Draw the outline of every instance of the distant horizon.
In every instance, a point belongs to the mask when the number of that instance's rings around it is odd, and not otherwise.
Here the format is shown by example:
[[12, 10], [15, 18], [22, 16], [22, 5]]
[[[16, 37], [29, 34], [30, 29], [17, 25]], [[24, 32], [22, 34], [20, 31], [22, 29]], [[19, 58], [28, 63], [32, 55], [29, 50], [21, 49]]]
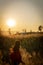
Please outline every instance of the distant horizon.
[[[26, 29], [19, 31], [17, 31], [13, 30], [13, 32], [10, 28], [10, 32], [11, 34], [20, 33], [39, 33], [37, 32], [43, 33], [43, 28], [41, 32], [40, 30], [34, 31], [33, 30], [27, 31]], [[8, 30], [4, 30], [4, 31], [0, 29], [0, 32], [2, 32], [2, 34], [6, 34], [5, 33], [9, 34], [9, 28]], [[26, 30], [26, 31], [25, 32], [25, 30]]]

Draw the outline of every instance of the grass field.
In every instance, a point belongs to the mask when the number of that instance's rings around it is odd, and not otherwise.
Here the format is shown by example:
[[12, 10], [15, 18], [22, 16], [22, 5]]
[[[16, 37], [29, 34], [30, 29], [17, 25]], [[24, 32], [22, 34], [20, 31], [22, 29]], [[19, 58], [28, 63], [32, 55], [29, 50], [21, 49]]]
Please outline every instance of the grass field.
[[[14, 38], [16, 37], [10, 37], [0, 36], [0, 51], [3, 51], [3, 54], [7, 54], [9, 49], [10, 48], [14, 46], [15, 45], [15, 41], [18, 40], [21, 42], [20, 49], [21, 54], [22, 58], [22, 59], [25, 63], [25, 65], [39, 65], [37, 64], [42, 65], [43, 65], [43, 36], [42, 35], [32, 36], [34, 35], [26, 37], [19, 38], [21, 37], [17, 38], [18, 37]], [[0, 54], [0, 61], [1, 59], [1, 52]], [[21, 63], [20, 65], [22, 65]], [[0, 64], [1, 64], [1, 63], [0, 62]]]

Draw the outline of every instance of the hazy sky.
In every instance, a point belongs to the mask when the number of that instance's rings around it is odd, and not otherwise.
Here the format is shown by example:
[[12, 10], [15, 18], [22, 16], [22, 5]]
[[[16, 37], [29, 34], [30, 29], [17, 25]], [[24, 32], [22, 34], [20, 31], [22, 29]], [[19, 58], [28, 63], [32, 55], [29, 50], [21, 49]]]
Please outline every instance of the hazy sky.
[[43, 0], [0, 0], [0, 26], [2, 29], [3, 30], [7, 30], [9, 28], [6, 24], [6, 21], [11, 18], [17, 21], [15, 22], [17, 23], [15, 27], [11, 28], [12, 30], [17, 31], [21, 31], [21, 30], [26, 28], [28, 30], [26, 31], [34, 30], [32, 31], [37, 31], [39, 25], [43, 25]]

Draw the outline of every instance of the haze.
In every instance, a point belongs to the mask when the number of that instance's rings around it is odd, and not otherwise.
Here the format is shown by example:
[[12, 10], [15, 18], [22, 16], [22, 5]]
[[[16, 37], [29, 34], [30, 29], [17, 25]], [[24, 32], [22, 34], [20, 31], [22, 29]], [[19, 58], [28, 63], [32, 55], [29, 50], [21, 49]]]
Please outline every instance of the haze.
[[6, 30], [7, 31], [9, 27], [6, 25], [6, 21], [11, 18], [14, 18], [12, 19], [16, 20], [17, 25], [12, 28], [10, 28], [14, 31], [22, 31], [22, 29], [26, 29], [27, 31], [34, 30], [32, 31], [37, 31], [39, 25], [43, 25], [43, 0], [0, 0], [0, 27], [4, 32]]

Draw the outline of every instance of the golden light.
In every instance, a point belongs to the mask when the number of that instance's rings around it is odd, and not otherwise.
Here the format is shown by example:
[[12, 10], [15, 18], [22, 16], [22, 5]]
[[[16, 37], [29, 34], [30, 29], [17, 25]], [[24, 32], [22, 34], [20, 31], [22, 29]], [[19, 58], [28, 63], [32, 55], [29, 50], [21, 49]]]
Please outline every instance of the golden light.
[[7, 25], [10, 27], [12, 27], [16, 25], [16, 21], [12, 19], [8, 19], [10, 20], [7, 20]]

